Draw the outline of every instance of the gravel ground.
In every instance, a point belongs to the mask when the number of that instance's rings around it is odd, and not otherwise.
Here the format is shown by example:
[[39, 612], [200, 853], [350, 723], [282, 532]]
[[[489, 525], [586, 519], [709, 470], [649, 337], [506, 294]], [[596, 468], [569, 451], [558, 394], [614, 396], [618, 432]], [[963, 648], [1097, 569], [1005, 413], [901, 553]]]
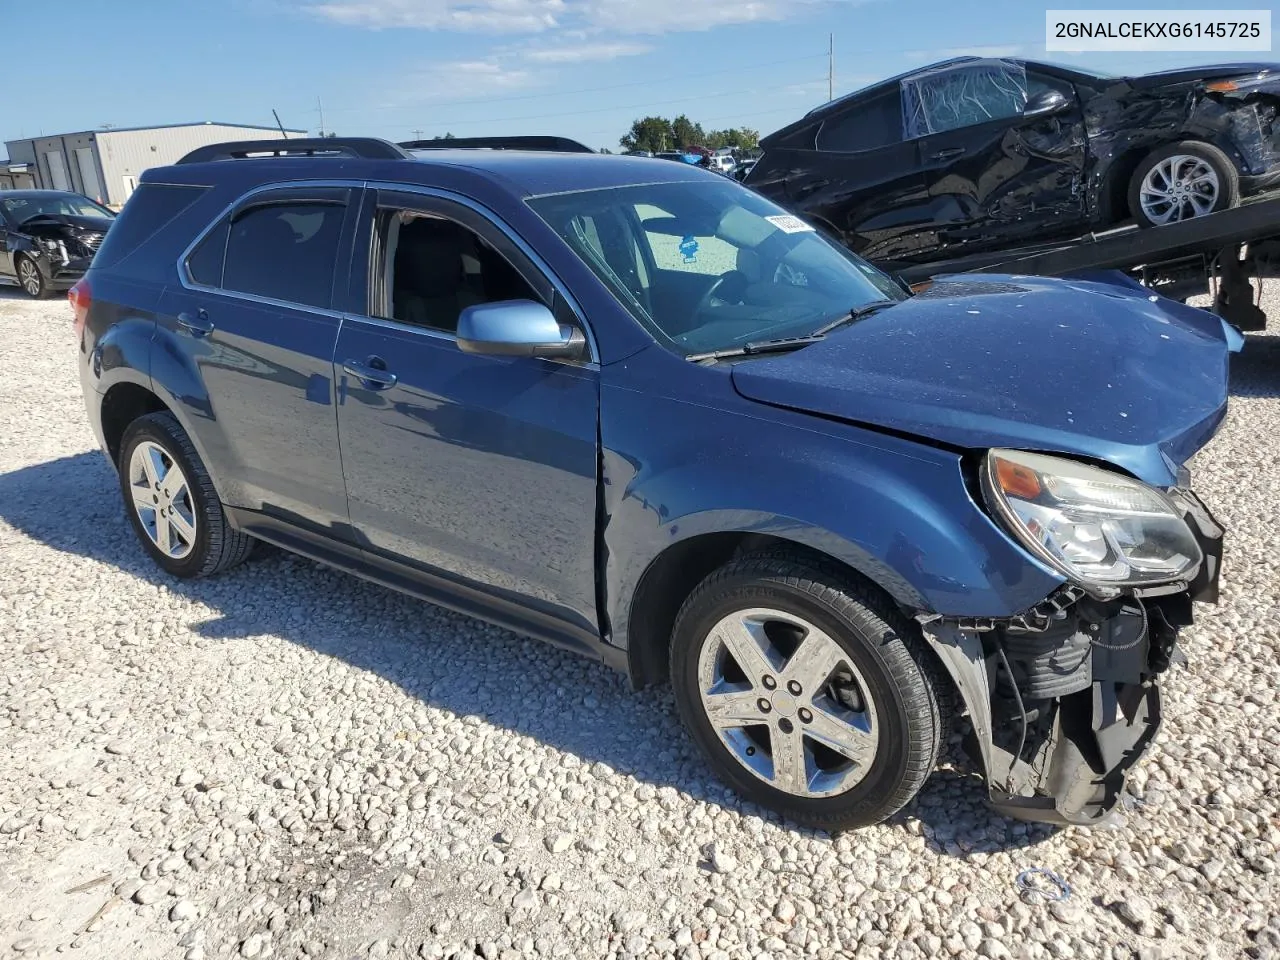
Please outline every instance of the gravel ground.
[[[0, 956], [171, 957], [671, 957], [716, 960], [798, 957], [1280, 957], [1280, 662], [1280, 568], [1275, 551], [1280, 479], [1280, 337], [1254, 337], [1233, 368], [1233, 409], [1224, 431], [1196, 465], [1197, 485], [1229, 530], [1223, 602], [1184, 635], [1189, 664], [1167, 676], [1164, 732], [1135, 778], [1129, 811], [1114, 828], [1053, 830], [1006, 821], [987, 812], [970, 768], [953, 755], [910, 807], [887, 825], [837, 837], [791, 828], [741, 803], [710, 779], [678, 725], [666, 690], [635, 693], [607, 669], [270, 549], [225, 577], [188, 584], [161, 576], [132, 541], [108, 465], [93, 447], [76, 380], [68, 307], [0, 294], [0, 836]], [[1047, 866], [1071, 882], [1071, 898], [1051, 906], [1019, 902], [1014, 879], [1026, 867]]]

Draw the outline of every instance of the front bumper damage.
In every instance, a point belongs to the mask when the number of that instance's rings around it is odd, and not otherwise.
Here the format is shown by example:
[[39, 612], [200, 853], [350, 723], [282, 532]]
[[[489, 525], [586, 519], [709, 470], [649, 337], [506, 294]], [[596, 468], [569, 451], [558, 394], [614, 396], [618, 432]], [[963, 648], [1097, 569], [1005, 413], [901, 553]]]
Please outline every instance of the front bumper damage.
[[1193, 579], [1103, 601], [1088, 596], [1078, 587], [1066, 586], [1035, 608], [1017, 617], [986, 620], [922, 619], [926, 637], [940, 657], [963, 698], [973, 727], [968, 750], [985, 772], [990, 802], [997, 811], [1012, 818], [1058, 824], [1093, 824], [1103, 819], [1119, 805], [1127, 774], [1153, 741], [1162, 720], [1158, 676], [1182, 656], [1177, 647], [1178, 630], [1192, 622], [1192, 602], [1217, 602], [1223, 532], [1201, 501], [1187, 490], [1173, 492], [1206, 557]]

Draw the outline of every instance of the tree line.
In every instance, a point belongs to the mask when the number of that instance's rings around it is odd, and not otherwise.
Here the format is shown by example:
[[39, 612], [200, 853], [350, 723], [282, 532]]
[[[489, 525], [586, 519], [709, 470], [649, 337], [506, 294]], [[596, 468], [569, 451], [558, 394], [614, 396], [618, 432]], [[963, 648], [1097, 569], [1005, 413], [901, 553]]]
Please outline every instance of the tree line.
[[704, 130], [703, 126], [683, 114], [673, 119], [651, 116], [635, 120], [629, 131], [620, 138], [619, 143], [625, 151], [649, 151], [654, 153], [674, 150], [687, 151], [699, 148], [714, 150], [726, 147], [733, 147], [743, 150], [755, 150], [760, 140], [758, 131], [743, 127], [718, 130]]

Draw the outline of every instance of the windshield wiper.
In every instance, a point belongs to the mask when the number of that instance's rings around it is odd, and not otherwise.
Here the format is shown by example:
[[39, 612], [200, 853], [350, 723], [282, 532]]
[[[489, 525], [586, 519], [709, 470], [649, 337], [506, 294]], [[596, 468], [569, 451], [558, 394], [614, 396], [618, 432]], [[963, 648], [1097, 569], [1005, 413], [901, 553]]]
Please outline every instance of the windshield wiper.
[[847, 323], [856, 321], [872, 314], [882, 309], [897, 305], [900, 301], [886, 298], [872, 301], [852, 308], [848, 313], [826, 324], [813, 332], [810, 336], [822, 336]]
[[688, 355], [686, 359], [692, 362], [697, 362], [760, 354], [789, 352], [822, 340], [825, 336], [814, 334], [797, 337], [750, 342], [738, 347]]

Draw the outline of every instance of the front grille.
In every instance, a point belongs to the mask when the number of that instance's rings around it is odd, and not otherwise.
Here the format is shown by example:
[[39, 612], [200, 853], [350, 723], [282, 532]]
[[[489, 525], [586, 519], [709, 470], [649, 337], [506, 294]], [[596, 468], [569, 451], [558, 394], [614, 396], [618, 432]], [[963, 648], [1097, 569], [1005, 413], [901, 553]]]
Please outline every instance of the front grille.
[[101, 244], [105, 234], [96, 232], [87, 232], [81, 234], [79, 238], [83, 244], [92, 251], [96, 251]]

